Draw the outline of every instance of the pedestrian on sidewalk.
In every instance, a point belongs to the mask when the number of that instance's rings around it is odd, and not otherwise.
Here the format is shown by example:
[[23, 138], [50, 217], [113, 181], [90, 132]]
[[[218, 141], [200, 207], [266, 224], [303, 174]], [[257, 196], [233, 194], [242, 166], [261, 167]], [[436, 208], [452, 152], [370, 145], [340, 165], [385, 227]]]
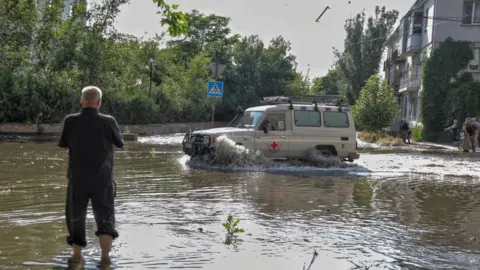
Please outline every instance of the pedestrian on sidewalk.
[[449, 127], [444, 130], [448, 131], [446, 130], [451, 130], [452, 132], [452, 141], [459, 141], [460, 129], [461, 128], [458, 123], [458, 120], [454, 118], [452, 126]]
[[464, 136], [465, 134], [464, 144], [464, 148], [463, 146], [464, 152], [469, 152], [470, 147], [472, 150], [472, 152], [476, 152], [475, 149], [475, 145], [476, 137], [474, 137], [475, 133], [474, 128], [472, 122], [472, 120], [468, 118], [466, 118], [463, 126]]
[[73, 247], [72, 262], [77, 263], [82, 262], [82, 249], [87, 245], [85, 227], [88, 203], [91, 199], [97, 229], [96, 234], [99, 238], [101, 249], [101, 265], [110, 265], [110, 252], [113, 240], [119, 236], [115, 228], [114, 198], [116, 193], [116, 187], [113, 174], [113, 145], [119, 148], [123, 147], [124, 143], [122, 134], [116, 121], [112, 116], [102, 114], [98, 111], [102, 103], [102, 91], [94, 86], [87, 86], [82, 90], [81, 97], [82, 110], [78, 113], [68, 115], [65, 119], [62, 133], [58, 146], [62, 148], [68, 148], [69, 152], [68, 170], [67, 175], [68, 181], [66, 207], [65, 212], [68, 231], [67, 243]]
[[474, 128], [474, 130], [475, 136], [474, 134], [475, 140], [475, 148], [478, 148], [480, 141], [480, 123], [476, 120], [478, 119], [474, 117], [473, 119], [472, 117], [472, 124]]

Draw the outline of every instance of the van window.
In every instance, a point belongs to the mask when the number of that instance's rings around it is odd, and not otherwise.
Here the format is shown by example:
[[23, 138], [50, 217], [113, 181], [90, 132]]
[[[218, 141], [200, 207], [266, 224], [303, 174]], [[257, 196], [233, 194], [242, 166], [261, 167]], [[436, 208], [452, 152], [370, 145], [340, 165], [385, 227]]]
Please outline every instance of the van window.
[[316, 127], [320, 127], [321, 125], [321, 116], [320, 112], [314, 111], [295, 111], [294, 113], [294, 117], [295, 125], [297, 126]]
[[324, 122], [324, 126], [326, 127], [341, 128], [348, 128], [349, 126], [349, 122], [347, 114], [348, 113], [342, 112], [323, 111]]
[[[286, 129], [286, 125], [285, 121], [286, 117], [285, 113], [268, 113], [259, 128], [261, 131], [266, 125], [268, 131], [285, 131]], [[267, 125], [270, 124], [272, 125]]]

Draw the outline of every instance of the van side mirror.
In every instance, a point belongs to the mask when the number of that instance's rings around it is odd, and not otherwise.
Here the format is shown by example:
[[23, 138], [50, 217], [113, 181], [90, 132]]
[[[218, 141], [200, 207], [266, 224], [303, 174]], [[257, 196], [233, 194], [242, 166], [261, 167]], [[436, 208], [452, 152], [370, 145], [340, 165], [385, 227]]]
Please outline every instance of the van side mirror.
[[262, 130], [263, 128], [263, 131], [265, 134], [269, 132], [268, 131], [267, 125], [263, 125]]

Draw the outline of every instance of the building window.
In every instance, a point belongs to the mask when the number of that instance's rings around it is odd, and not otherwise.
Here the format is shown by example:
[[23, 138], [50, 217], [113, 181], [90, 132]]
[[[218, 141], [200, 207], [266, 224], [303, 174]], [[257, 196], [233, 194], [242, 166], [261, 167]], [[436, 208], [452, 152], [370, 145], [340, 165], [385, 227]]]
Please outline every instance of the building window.
[[464, 24], [480, 24], [480, 2], [478, 1], [464, 1], [463, 13], [462, 22]]
[[425, 31], [426, 31], [429, 25], [429, 8], [427, 8], [425, 12], [425, 17], [423, 23], [424, 21], [424, 27]]
[[423, 12], [416, 12], [414, 13], [413, 28], [413, 34], [421, 34], [423, 22]]

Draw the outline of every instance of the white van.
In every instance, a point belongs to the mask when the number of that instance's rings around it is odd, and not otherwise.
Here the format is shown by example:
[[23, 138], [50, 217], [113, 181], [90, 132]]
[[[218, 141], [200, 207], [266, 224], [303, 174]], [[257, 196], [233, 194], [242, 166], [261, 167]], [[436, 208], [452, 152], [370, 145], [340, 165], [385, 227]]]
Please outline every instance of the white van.
[[224, 135], [233, 141], [238, 145], [242, 145], [248, 149], [261, 151], [265, 157], [276, 159], [308, 159], [310, 151], [315, 151], [325, 156], [335, 156], [351, 162], [360, 157], [357, 152], [358, 146], [356, 139], [356, 131], [351, 111], [341, 105], [341, 96], [308, 95], [300, 97], [287, 97], [281, 96], [265, 97], [262, 102], [266, 105], [249, 108], [244, 111], [239, 109], [237, 115], [228, 127], [197, 131], [186, 134], [182, 143], [184, 153], [193, 156], [215, 153], [218, 137]]

